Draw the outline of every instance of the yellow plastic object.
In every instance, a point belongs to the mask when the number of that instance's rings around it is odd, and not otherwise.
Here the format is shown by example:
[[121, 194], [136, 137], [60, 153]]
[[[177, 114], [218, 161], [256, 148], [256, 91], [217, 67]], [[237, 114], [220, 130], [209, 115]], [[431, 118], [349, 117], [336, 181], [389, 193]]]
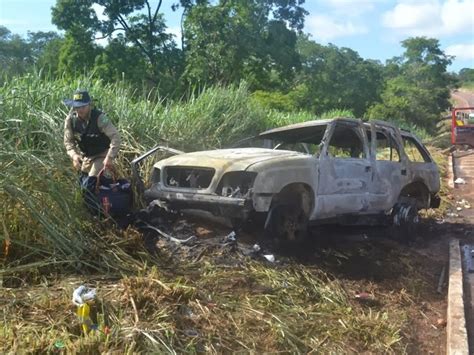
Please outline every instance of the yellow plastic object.
[[88, 334], [91, 329], [92, 331], [93, 323], [90, 317], [90, 308], [89, 304], [85, 303], [77, 307], [77, 312], [76, 312], [82, 327], [84, 334]]

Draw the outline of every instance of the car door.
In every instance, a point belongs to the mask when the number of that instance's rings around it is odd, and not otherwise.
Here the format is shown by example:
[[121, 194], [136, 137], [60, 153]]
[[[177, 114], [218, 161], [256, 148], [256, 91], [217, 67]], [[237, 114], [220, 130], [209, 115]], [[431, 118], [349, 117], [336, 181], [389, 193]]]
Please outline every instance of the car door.
[[371, 196], [371, 205], [370, 209], [374, 212], [383, 212], [389, 210], [397, 201], [401, 190], [406, 184], [408, 180], [407, 159], [401, 146], [401, 137], [397, 129], [386, 124], [372, 122], [368, 131], [368, 135], [374, 169], [373, 181], [369, 188], [369, 192]]
[[329, 128], [328, 137], [324, 143], [320, 157], [319, 181], [315, 212], [316, 218], [327, 218], [339, 216], [344, 214], [361, 213], [368, 211], [369, 205], [369, 186], [372, 176], [372, 164], [370, 160], [366, 134], [360, 121], [335, 120]]

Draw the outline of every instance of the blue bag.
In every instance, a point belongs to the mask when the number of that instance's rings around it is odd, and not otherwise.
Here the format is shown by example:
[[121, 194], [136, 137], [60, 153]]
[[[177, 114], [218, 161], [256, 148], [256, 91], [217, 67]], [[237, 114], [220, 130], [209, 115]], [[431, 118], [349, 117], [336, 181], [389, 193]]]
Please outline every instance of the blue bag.
[[116, 176], [115, 171], [112, 171], [112, 177], [110, 178], [104, 176], [105, 169], [102, 169], [99, 173], [96, 184], [95, 192], [102, 212], [105, 216], [118, 217], [124, 216], [130, 213], [132, 205], [132, 190], [130, 182], [125, 179], [117, 179]]

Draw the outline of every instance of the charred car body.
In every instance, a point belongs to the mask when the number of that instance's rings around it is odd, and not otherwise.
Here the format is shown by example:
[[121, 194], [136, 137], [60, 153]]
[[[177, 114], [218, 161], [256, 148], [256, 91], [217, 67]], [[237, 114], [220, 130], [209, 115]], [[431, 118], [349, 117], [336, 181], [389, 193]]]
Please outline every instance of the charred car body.
[[[175, 210], [188, 209], [197, 209], [209, 211], [216, 215], [230, 217], [234, 223], [252, 223], [258, 215], [264, 222], [265, 231], [275, 237], [293, 240], [303, 236], [309, 224], [336, 222], [347, 224], [367, 224], [388, 223], [403, 227], [417, 223], [419, 209], [439, 206], [438, 192], [440, 187], [438, 169], [426, 148], [415, 136], [386, 122], [378, 121], [363, 122], [356, 119], [341, 118], [330, 120], [318, 120], [272, 129], [258, 135], [259, 147], [249, 143], [253, 147], [224, 149], [177, 154], [154, 164], [151, 181], [144, 193], [147, 204], [157, 200]], [[152, 152], [151, 151], [134, 161], [135, 172], [137, 163]]]

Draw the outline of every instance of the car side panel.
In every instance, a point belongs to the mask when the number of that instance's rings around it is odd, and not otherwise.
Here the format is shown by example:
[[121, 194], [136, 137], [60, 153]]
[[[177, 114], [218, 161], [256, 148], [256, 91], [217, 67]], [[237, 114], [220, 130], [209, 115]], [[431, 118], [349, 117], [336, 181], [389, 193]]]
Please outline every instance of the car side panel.
[[318, 185], [318, 169], [319, 163], [317, 158], [311, 155], [300, 155], [300, 156], [287, 159], [284, 161], [276, 162], [274, 161], [270, 163], [264, 162], [255, 164], [249, 167], [246, 171], [253, 171], [258, 172], [253, 188], [253, 193], [254, 207], [257, 212], [263, 212], [268, 211], [273, 196], [280, 192], [287, 186], [291, 184], [304, 184], [310, 187], [313, 191], [313, 198]]

